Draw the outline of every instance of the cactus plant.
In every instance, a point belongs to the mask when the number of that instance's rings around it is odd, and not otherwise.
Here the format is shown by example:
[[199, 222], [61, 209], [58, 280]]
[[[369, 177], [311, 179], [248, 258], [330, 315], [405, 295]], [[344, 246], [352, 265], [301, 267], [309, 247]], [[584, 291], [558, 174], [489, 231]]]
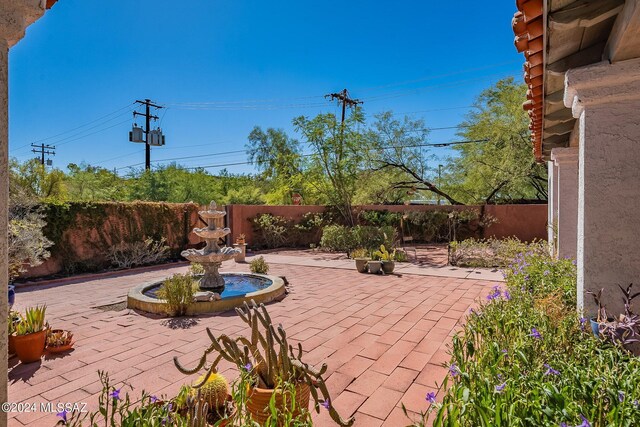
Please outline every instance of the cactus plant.
[[211, 410], [216, 410], [223, 407], [226, 402], [229, 389], [228, 383], [224, 376], [213, 372], [206, 381], [203, 375], [195, 382], [198, 384], [203, 384], [197, 389], [192, 389], [191, 393], [194, 397], [200, 392], [200, 398], [203, 399]]
[[318, 371], [302, 361], [303, 349], [299, 342], [296, 350], [288, 343], [286, 333], [281, 325], [274, 326], [264, 304], [257, 305], [253, 300], [251, 307], [245, 302], [243, 308], [235, 308], [242, 321], [251, 326], [251, 337], [247, 338], [243, 336], [233, 339], [226, 335], [214, 336], [210, 329], [205, 329], [212, 343], [204, 352], [198, 364], [192, 368], [183, 367], [176, 356], [174, 362], [178, 370], [186, 375], [191, 375], [201, 370], [207, 364], [207, 356], [212, 353], [217, 353], [206, 373], [193, 387], [197, 389], [202, 387], [217, 370], [218, 363], [223, 359], [235, 364], [241, 370], [250, 371], [253, 375], [254, 386], [273, 390], [280, 382], [308, 384], [314, 403], [314, 409], [319, 413], [321, 405], [327, 408], [332, 419], [340, 426], [352, 426], [355, 420], [353, 417], [343, 420], [332, 405], [324, 377], [328, 367], [324, 363]]

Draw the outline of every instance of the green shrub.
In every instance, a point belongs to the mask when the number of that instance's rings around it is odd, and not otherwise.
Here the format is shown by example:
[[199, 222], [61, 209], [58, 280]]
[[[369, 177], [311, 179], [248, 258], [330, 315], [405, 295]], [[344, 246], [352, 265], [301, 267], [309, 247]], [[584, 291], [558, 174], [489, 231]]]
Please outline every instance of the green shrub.
[[194, 295], [198, 290], [198, 284], [190, 274], [176, 274], [165, 280], [157, 292], [157, 296], [167, 301], [168, 309], [168, 314], [172, 316], [181, 316], [185, 314], [188, 307], [193, 301]]
[[260, 256], [250, 262], [250, 270], [252, 273], [259, 274], [268, 274], [269, 270], [269, 266], [265, 260], [264, 257]]
[[391, 212], [384, 210], [380, 211], [374, 210], [368, 211], [361, 211], [358, 216], [359, 219], [362, 225], [366, 225], [378, 227], [388, 226], [399, 227], [402, 214], [395, 212]]
[[288, 232], [291, 227], [290, 221], [283, 217], [269, 214], [261, 214], [252, 219], [252, 222], [254, 231], [255, 245], [260, 247], [275, 248], [286, 246]]
[[[570, 260], [553, 260], [546, 256], [530, 252], [519, 255], [505, 271], [506, 287], [496, 286], [478, 308], [470, 313], [463, 331], [452, 339], [452, 359], [448, 365], [450, 373], [441, 386], [442, 403], [432, 403], [428, 410], [435, 426], [612, 426], [632, 426], [640, 424], [640, 359], [632, 356], [623, 349], [594, 338], [587, 320], [578, 317], [575, 310], [575, 268]], [[423, 419], [417, 425], [426, 425]]]
[[530, 243], [523, 242], [513, 236], [505, 239], [474, 239], [472, 238], [461, 241], [452, 241], [449, 245], [449, 264], [464, 267], [506, 267], [515, 259], [518, 254], [523, 254], [529, 252], [542, 255], [546, 255], [548, 250], [546, 241], [534, 241]]
[[353, 249], [362, 248], [372, 250], [377, 250], [382, 245], [393, 248], [395, 240], [396, 232], [394, 228], [390, 226], [381, 227], [363, 226], [348, 227], [339, 225], [330, 225], [323, 228], [322, 238], [320, 244], [323, 249], [336, 252], [341, 252], [350, 253]]

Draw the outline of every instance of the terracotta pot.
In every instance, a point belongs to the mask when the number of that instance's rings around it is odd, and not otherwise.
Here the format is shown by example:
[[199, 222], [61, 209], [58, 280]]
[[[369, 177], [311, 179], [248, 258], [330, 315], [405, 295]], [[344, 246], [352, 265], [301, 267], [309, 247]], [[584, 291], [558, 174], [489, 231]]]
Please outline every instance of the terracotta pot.
[[364, 273], [368, 272], [368, 265], [367, 265], [370, 260], [370, 258], [355, 258], [355, 262], [356, 268], [359, 273]]
[[16, 353], [22, 364], [39, 361], [44, 352], [47, 332], [46, 329], [35, 333], [24, 335], [15, 335], [14, 340]]
[[[250, 389], [248, 400], [246, 406], [247, 410], [251, 415], [254, 421], [258, 423], [263, 426], [270, 415], [269, 403], [274, 392], [274, 389], [264, 389], [255, 387]], [[294, 417], [300, 414], [299, 408], [308, 408], [309, 404], [310, 390], [309, 386], [305, 383], [300, 383], [295, 386], [296, 394], [296, 410], [293, 414]], [[283, 403], [282, 392], [277, 390], [276, 401], [276, 407], [282, 410]]]
[[[72, 341], [68, 344], [59, 346], [49, 346], [49, 345], [45, 343], [46, 351], [50, 353], [60, 353], [68, 351], [72, 349], [75, 342], [72, 337]], [[53, 329], [49, 331], [50, 334], [65, 332], [64, 330], [60, 329]]]
[[389, 274], [393, 273], [395, 266], [395, 262], [393, 261], [382, 261], [382, 269], [385, 274]]
[[15, 348], [14, 334], [8, 336], [8, 353], [9, 355], [13, 355], [16, 353]]

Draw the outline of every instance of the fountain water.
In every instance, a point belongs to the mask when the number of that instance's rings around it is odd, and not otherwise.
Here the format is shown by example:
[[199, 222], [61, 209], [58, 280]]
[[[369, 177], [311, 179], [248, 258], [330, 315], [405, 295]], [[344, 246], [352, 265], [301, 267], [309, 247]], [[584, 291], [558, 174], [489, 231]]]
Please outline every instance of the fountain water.
[[193, 232], [206, 241], [206, 246], [201, 250], [191, 249], [183, 251], [181, 255], [193, 263], [198, 263], [202, 265], [205, 272], [199, 283], [200, 289], [216, 291], [224, 288], [225, 282], [218, 271], [223, 261], [230, 260], [240, 253], [241, 250], [225, 246], [221, 248], [218, 245], [218, 239], [224, 237], [230, 233], [230, 228], [218, 228], [215, 221], [226, 216], [226, 211], [218, 211], [216, 203], [212, 201], [209, 206], [209, 210], [199, 212], [200, 217], [208, 223], [207, 227], [203, 228], [194, 228]]

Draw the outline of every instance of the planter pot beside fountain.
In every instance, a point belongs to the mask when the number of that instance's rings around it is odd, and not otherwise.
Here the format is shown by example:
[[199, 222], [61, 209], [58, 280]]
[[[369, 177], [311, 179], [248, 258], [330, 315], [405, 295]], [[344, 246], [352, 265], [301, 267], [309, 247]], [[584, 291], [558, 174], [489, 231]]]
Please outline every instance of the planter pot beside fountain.
[[359, 273], [367, 273], [368, 271], [368, 262], [372, 259], [368, 258], [355, 258], [355, 262], [356, 268]]
[[385, 275], [386, 274], [392, 274], [394, 270], [395, 266], [395, 261], [383, 260], [382, 263], [382, 269]]
[[380, 261], [369, 261], [367, 265], [370, 273], [376, 274], [380, 272], [382, 268], [382, 262]]

